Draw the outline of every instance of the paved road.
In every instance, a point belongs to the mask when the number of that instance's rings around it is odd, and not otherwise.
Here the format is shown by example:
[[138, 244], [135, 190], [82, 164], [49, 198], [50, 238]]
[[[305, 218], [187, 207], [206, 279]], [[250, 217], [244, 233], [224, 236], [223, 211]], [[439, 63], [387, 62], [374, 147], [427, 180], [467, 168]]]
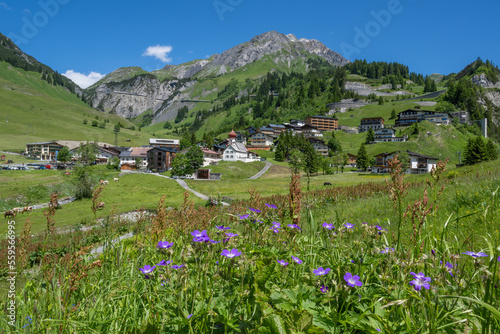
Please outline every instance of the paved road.
[[247, 179], [250, 180], [254, 180], [260, 178], [263, 174], [267, 172], [267, 171], [272, 165], [272, 163], [266, 161], [263, 169], [253, 176]]
[[[127, 239], [133, 237], [133, 233], [131, 232], [121, 236], [117, 239], [111, 241], [109, 245], [108, 243], [108, 247], [125, 239]], [[91, 249], [93, 250], [89, 253], [93, 255], [98, 255], [103, 253], [104, 249], [104, 245], [103, 245], [93, 249]]]
[[[203, 200], [209, 200], [209, 197], [194, 190], [190, 188], [184, 180], [180, 179], [174, 179], [181, 187], [188, 191], [192, 193]], [[156, 173], [152, 173], [152, 175], [169, 179], [173, 179], [172, 178]], [[225, 206], [229, 206], [229, 204], [224, 202], [220, 202]]]

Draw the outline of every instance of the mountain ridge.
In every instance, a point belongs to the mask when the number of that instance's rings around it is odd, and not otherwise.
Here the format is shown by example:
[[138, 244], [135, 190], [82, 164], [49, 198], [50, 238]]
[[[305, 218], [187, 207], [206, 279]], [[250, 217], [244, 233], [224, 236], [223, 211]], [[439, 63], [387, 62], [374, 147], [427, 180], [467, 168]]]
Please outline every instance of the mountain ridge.
[[[167, 65], [159, 70], [147, 72], [137, 67], [130, 67], [117, 69], [87, 89], [92, 106], [102, 111], [114, 113], [129, 118], [138, 116], [147, 111], [152, 111], [157, 119], [175, 119], [175, 110], [180, 109], [178, 105], [172, 107], [167, 103], [184, 98], [191, 99], [197, 96], [188, 94], [181, 97], [181, 92], [188, 90], [191, 86], [196, 85], [200, 79], [218, 77], [261, 62], [274, 62], [274, 68], [293, 70], [308, 70], [307, 60], [318, 57], [333, 66], [342, 66], [350, 62], [338, 53], [328, 48], [322, 42], [312, 39], [298, 38], [292, 34], [286, 35], [273, 31], [269, 31], [254, 37], [248, 41], [239, 44], [219, 54], [215, 54], [207, 59], [199, 59], [177, 65]], [[164, 112], [171, 116], [161, 117]], [[260, 75], [267, 74], [264, 70]]]

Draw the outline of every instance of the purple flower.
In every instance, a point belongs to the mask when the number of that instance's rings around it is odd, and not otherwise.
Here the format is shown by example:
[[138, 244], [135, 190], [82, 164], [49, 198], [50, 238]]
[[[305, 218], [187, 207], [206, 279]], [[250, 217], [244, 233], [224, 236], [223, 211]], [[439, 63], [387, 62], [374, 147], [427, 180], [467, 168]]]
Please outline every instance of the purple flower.
[[222, 225], [220, 226], [215, 226], [217, 229], [222, 230], [230, 230], [230, 227], [225, 227]]
[[209, 242], [212, 244], [216, 244], [222, 242], [220, 241], [211, 240], [210, 238]]
[[277, 234], [278, 232], [279, 234], [279, 230], [275, 228], [271, 228], [272, 231], [273, 229], [273, 232]]
[[317, 276], [320, 276], [328, 274], [331, 269], [329, 268], [324, 269], [321, 267], [318, 268], [314, 270], [313, 269], [313, 273]]
[[391, 252], [393, 252], [396, 250], [393, 248], [386, 247], [385, 250], [380, 251], [381, 254], [387, 254]]
[[191, 235], [196, 238], [203, 237], [203, 236], [207, 236], [207, 231], [205, 230], [201, 231], [201, 232], [197, 230], [196, 230], [192, 232]]
[[297, 229], [301, 230], [301, 228], [296, 224], [290, 224], [287, 226], [293, 229]]
[[170, 243], [167, 241], [159, 241], [157, 245], [157, 248], [162, 249], [167, 249], [172, 247], [174, 243]]
[[320, 289], [321, 292], [323, 293], [327, 293], [328, 289], [328, 287], [323, 285], [322, 285]]
[[381, 329], [377, 328], [376, 330], [379, 332], [381, 332]]
[[192, 314], [191, 314], [187, 316], [187, 319], [189, 319], [194, 315]]
[[292, 256], [293, 261], [297, 263], [298, 264], [302, 264], [303, 261], [299, 259], [299, 258], [292, 255], [291, 258]]
[[334, 224], [330, 224], [325, 222], [323, 223], [323, 227], [324, 227], [329, 230], [334, 229], [332, 228], [336, 228], [332, 225]]
[[500, 262], [500, 255], [497, 260]]
[[186, 265], [182, 264], [180, 265], [172, 265], [171, 268], [174, 269], [179, 269], [185, 266]]
[[245, 214], [247, 215], [241, 215], [238, 217], [242, 220], [249, 218], [249, 214]]
[[285, 266], [289, 264], [290, 263], [283, 261], [285, 260], [277, 260], [277, 262], [283, 266]]
[[[448, 262], [446, 262], [445, 265], [446, 269], [451, 276], [454, 276], [452, 271], [453, 267], [453, 264], [452, 264]], [[442, 261], [440, 261], [440, 264], [442, 264]]]
[[171, 260], [166, 261], [164, 260], [160, 261], [160, 262], [155, 265], [157, 266], [165, 266], [171, 263]]
[[413, 272], [409, 273], [416, 279], [423, 279], [425, 278], [425, 274], [423, 273], [421, 273], [417, 274]]
[[349, 272], [344, 275], [344, 279], [347, 283], [347, 285], [353, 287], [357, 286], [361, 286], [364, 284], [360, 281], [359, 280], [359, 276], [355, 275], [354, 276], [350, 273]]
[[265, 203], [265, 205], [269, 208], [273, 209], [277, 209], [277, 206], [272, 204]]
[[344, 227], [348, 229], [352, 229], [355, 225], [356, 224], [346, 223], [342, 225], [344, 226]]
[[281, 224], [277, 222], [273, 222], [272, 225], [273, 228], [277, 229], [281, 228]]
[[262, 224], [264, 223], [264, 222], [260, 220], [256, 220], [255, 222]]
[[191, 233], [191, 234], [194, 238], [193, 237], [193, 242], [208, 242], [210, 239], [207, 234], [207, 232], [206, 230], [200, 231], [196, 230]]
[[475, 252], [468, 251], [461, 254], [464, 254], [469, 255], [475, 258], [480, 257], [485, 257], [489, 256], [487, 254], [483, 252], [479, 252], [475, 253]]
[[377, 230], [381, 232], [385, 230], [387, 230], [378, 225], [377, 225], [375, 226]]
[[163, 283], [161, 283], [161, 286], [165, 286], [166, 283], [167, 285], [167, 281], [163, 281]]
[[239, 236], [239, 235], [235, 233], [232, 233], [228, 232], [230, 233], [225, 233], [227, 236], [231, 238], [232, 237], [234, 237]]
[[234, 249], [234, 247], [231, 251], [227, 250], [223, 250], [221, 253], [222, 256], [225, 256], [229, 258], [233, 258], [241, 255], [243, 253], [240, 251], [237, 250], [239, 249]]
[[153, 270], [157, 267], [155, 266], [151, 267], [150, 265], [145, 265], [144, 267], [139, 269], [143, 274], [147, 275], [153, 272]]
[[250, 210], [256, 213], [261, 213], [261, 211], [257, 209], [253, 208], [249, 208]]
[[431, 278], [429, 277], [425, 277], [425, 274], [422, 273], [416, 274], [412, 272], [411, 274], [413, 275], [415, 279], [411, 281], [410, 282], [409, 284], [413, 286], [416, 291], [420, 291], [423, 286], [426, 289], [430, 289], [430, 285], [429, 282], [431, 282]]

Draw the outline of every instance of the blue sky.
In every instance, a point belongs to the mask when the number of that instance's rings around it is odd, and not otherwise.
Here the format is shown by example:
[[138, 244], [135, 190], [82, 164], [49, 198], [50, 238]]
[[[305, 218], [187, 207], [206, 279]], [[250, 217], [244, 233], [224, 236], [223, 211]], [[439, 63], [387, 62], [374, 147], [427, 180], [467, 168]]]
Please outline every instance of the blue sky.
[[342, 1], [248, 0], [135, 1], [95, 0], [0, 0], [0, 32], [12, 38], [22, 50], [62, 73], [68, 73], [83, 86], [120, 67], [139, 66], [148, 71], [161, 68], [167, 64], [178, 64], [222, 52], [259, 34], [272, 30], [287, 34], [291, 33], [300, 38], [316, 39], [350, 59], [366, 59], [370, 61], [395, 61], [408, 65], [411, 71], [425, 74], [457, 72], [478, 57], [500, 63], [500, 44], [497, 37], [500, 30], [500, 1], [386, 0], [381, 1], [365, 0]]

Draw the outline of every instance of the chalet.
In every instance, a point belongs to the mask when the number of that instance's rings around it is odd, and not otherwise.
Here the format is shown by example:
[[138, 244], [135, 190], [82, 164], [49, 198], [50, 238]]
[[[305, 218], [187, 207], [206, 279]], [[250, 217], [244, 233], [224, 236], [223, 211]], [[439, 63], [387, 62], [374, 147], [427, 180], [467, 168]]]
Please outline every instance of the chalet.
[[329, 156], [328, 155], [329, 148], [328, 147], [323, 140], [318, 139], [313, 137], [311, 137], [307, 139], [311, 144], [316, 152], [320, 154], [325, 157]]
[[305, 123], [313, 126], [317, 127], [318, 130], [323, 131], [334, 131], [338, 130], [338, 119], [333, 117], [323, 116], [310, 116], [305, 119]]
[[258, 130], [258, 129], [254, 127], [251, 126], [245, 129], [245, 131], [247, 131], [249, 135], [250, 136], [259, 131]]
[[175, 149], [158, 147], [153, 147], [147, 151], [147, 165], [150, 170], [159, 171], [166, 171], [172, 167], [172, 162], [175, 157], [177, 152]]
[[451, 115], [452, 119], [457, 118], [459, 123], [462, 124], [466, 124], [469, 122], [470, 116], [469, 112], [467, 111], [458, 111], [450, 113], [450, 117]]
[[272, 129], [273, 129], [275, 138], [279, 136], [281, 133], [286, 131], [286, 127], [284, 125], [278, 124], [269, 124], [268, 127]]
[[291, 119], [289, 124], [294, 125], [300, 126], [304, 126], [306, 124], [305, 121], [301, 120], [293, 119]]
[[150, 146], [164, 148], [177, 151], [179, 150], [180, 142], [180, 140], [172, 139], [156, 139], [152, 138], [148, 141]]
[[357, 157], [357, 156], [350, 153], [347, 153], [348, 159], [348, 165], [352, 167], [356, 167]]
[[30, 157], [46, 161], [55, 161], [58, 151], [62, 150], [64, 146], [60, 144], [56, 141], [48, 141], [48, 142], [26, 143], [26, 154]]
[[266, 147], [272, 147], [274, 144], [274, 137], [266, 133], [258, 132], [249, 137], [251, 138], [249, 147], [255, 147], [259, 148]]
[[[438, 158], [428, 156], [413, 152], [407, 151], [407, 153], [410, 159], [406, 173], [411, 174], [421, 174], [430, 172], [436, 166]], [[372, 167], [372, 173], [386, 173], [390, 172], [388, 161], [392, 159], [401, 152], [399, 151], [388, 153], [382, 153], [375, 156], [376, 160], [375, 164]]]
[[446, 113], [442, 113], [433, 111], [423, 110], [408, 109], [398, 114], [398, 116], [395, 122], [395, 126], [409, 126], [416, 123], [426, 120], [437, 124], [450, 125], [452, 116]]
[[307, 124], [298, 125], [294, 124], [286, 124], [286, 128], [287, 130], [292, 132], [293, 135], [302, 135], [306, 138], [312, 137], [316, 137], [320, 138], [324, 136], [321, 132], [317, 127]]
[[224, 161], [238, 161], [249, 162], [260, 161], [260, 157], [256, 154], [248, 151], [245, 145], [236, 141], [236, 133], [232, 130], [230, 134], [229, 132], [228, 144], [226, 148], [223, 152], [222, 159]]
[[148, 157], [147, 153], [152, 147], [131, 147], [121, 152], [119, 156], [120, 162], [121, 165], [128, 164], [136, 164], [136, 160], [139, 159], [140, 162], [138, 168], [146, 168], [148, 165]]
[[359, 127], [358, 125], [359, 133], [361, 133], [367, 131], [372, 128], [374, 131], [379, 129], [384, 128], [384, 119], [381, 117], [373, 117], [371, 118], [363, 118], [361, 121]]
[[[56, 159], [57, 153], [59, 151], [64, 147], [67, 147], [70, 152], [76, 152], [76, 149], [82, 145], [89, 143], [85, 141], [71, 141], [59, 140], [57, 141], [53, 141], [33, 143], [26, 143], [26, 149], [25, 154], [30, 157], [47, 161], [54, 160]], [[101, 142], [97, 142], [98, 147], [111, 149], [115, 147], [106, 143]]]
[[404, 142], [407, 140], [407, 136], [400, 137], [396, 137], [396, 132], [394, 129], [390, 128], [383, 128], [374, 131], [374, 141], [375, 143], [382, 142]]
[[260, 127], [257, 132], [264, 134], [265, 134], [274, 138], [275, 136], [274, 129], [273, 129], [269, 127]]
[[429, 121], [436, 124], [448, 125], [451, 124], [451, 116], [446, 113], [433, 112], [433, 113], [428, 114], [425, 116], [425, 120]]
[[207, 167], [206, 166], [218, 164], [218, 162], [222, 161], [222, 154], [216, 152], [207, 148], [203, 147], [201, 149], [203, 152], [203, 156], [204, 160], [203, 167]]

